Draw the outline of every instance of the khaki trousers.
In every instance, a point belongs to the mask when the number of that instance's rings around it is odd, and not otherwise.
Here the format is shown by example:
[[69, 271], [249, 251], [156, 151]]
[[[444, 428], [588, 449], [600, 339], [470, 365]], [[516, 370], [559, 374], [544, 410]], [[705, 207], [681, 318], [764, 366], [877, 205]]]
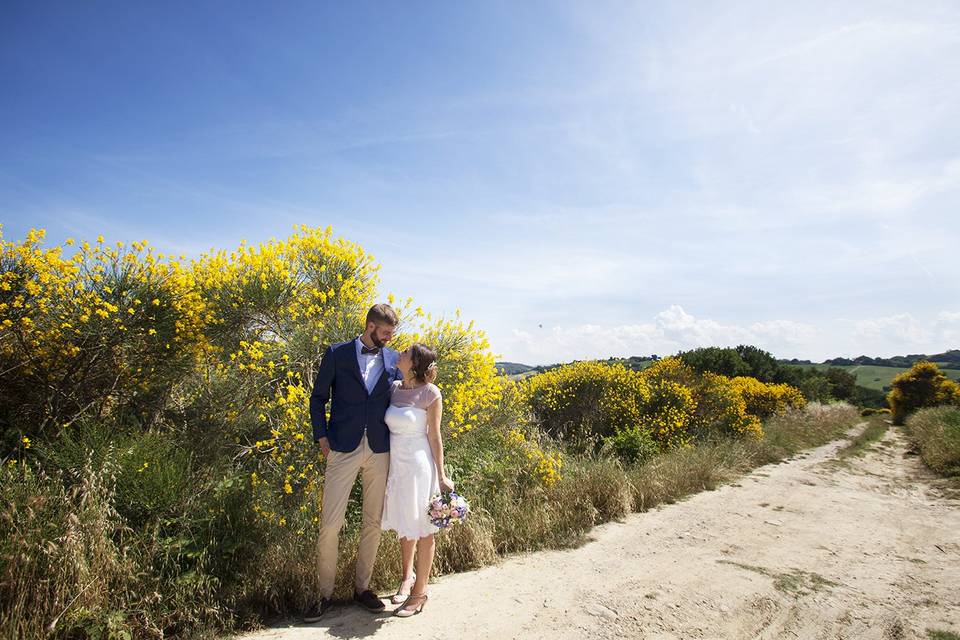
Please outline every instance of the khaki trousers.
[[331, 450], [327, 460], [321, 511], [318, 544], [318, 565], [320, 595], [324, 598], [331, 597], [335, 584], [338, 551], [339, 533], [344, 523], [348, 500], [358, 472], [362, 472], [363, 495], [362, 526], [357, 556], [355, 585], [358, 592], [368, 589], [381, 536], [381, 519], [389, 467], [389, 452], [375, 453], [369, 447], [365, 431], [361, 441], [353, 452], [340, 452]]

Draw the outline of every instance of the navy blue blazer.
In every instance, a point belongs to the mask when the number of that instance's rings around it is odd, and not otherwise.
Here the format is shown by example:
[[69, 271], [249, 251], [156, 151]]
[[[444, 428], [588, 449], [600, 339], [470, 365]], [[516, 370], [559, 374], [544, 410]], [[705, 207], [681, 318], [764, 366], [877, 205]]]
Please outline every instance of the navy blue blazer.
[[[340, 452], [350, 452], [356, 450], [366, 430], [369, 445], [372, 451], [380, 453], [389, 451], [389, 430], [383, 418], [390, 403], [390, 389], [393, 381], [403, 379], [396, 366], [398, 354], [395, 350], [383, 347], [384, 370], [372, 391], [368, 393], [363, 381], [356, 353], [355, 339], [331, 345], [326, 351], [321, 361], [310, 399], [310, 410], [314, 443], [323, 437], [328, 438], [331, 449]], [[329, 422], [326, 417], [326, 403], [331, 402]]]

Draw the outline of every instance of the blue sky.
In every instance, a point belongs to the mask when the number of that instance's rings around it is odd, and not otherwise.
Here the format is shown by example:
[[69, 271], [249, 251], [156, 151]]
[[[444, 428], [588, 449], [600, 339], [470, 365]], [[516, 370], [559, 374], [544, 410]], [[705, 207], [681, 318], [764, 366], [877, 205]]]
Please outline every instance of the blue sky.
[[960, 348], [960, 278], [956, 276], [960, 228], [960, 9], [956, 2], [379, 2], [164, 2], [12, 2], [0, 4], [0, 220], [9, 239], [43, 226], [51, 241], [102, 234], [113, 240], [148, 239], [160, 249], [189, 254], [284, 236], [297, 224], [325, 226], [367, 248], [383, 265], [383, 288], [441, 314], [457, 309], [487, 330], [495, 351], [505, 359], [535, 364], [591, 357], [662, 354], [702, 345], [757, 344], [782, 357], [890, 355]]

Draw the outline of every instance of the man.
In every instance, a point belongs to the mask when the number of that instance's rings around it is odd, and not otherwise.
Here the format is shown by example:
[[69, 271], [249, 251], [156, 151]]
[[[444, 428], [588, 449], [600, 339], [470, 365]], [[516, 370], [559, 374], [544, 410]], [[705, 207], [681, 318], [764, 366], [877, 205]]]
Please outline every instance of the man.
[[[336, 575], [339, 532], [343, 525], [348, 500], [358, 472], [362, 473], [363, 492], [361, 536], [357, 556], [354, 600], [369, 610], [376, 612], [384, 610], [384, 603], [368, 588], [381, 535], [381, 519], [389, 462], [389, 431], [384, 419], [390, 400], [390, 388], [394, 380], [403, 379], [396, 366], [398, 354], [385, 346], [392, 338], [398, 323], [397, 313], [387, 304], [377, 304], [368, 311], [364, 333], [353, 340], [332, 345], [326, 351], [321, 361], [310, 400], [310, 410], [314, 441], [327, 459], [318, 543], [320, 600], [304, 614], [304, 622], [316, 622], [330, 608]], [[331, 403], [330, 419], [325, 418], [328, 399]]]

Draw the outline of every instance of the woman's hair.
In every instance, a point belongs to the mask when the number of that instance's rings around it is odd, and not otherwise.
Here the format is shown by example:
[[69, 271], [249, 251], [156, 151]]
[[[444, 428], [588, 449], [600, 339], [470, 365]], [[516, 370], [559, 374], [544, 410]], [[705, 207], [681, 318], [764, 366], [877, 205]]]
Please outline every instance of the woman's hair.
[[411, 363], [412, 361], [411, 370], [416, 379], [422, 382], [431, 383], [436, 379], [437, 370], [436, 363], [436, 353], [432, 350], [421, 343], [416, 343], [410, 346]]

